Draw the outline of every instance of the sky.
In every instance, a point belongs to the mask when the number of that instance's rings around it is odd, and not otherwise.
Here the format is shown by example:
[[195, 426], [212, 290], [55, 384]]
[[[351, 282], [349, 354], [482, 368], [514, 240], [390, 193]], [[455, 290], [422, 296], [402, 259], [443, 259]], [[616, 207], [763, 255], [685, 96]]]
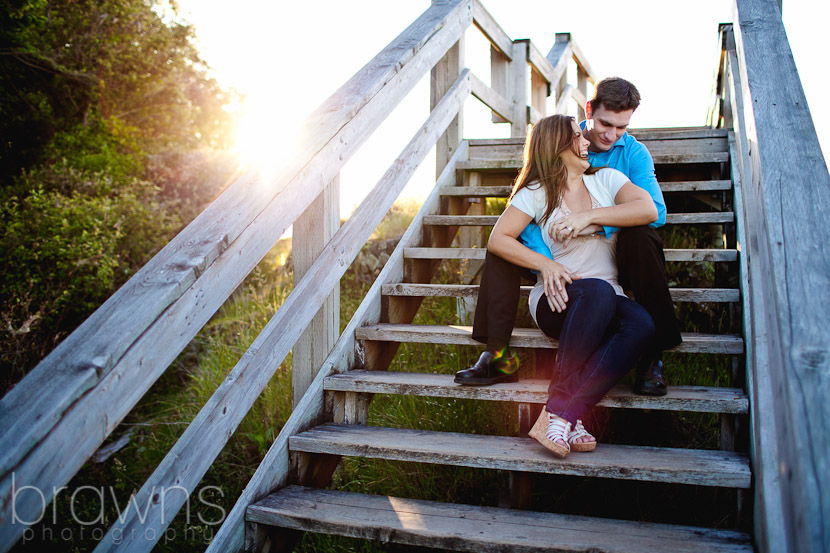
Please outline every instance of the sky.
[[[245, 104], [237, 108], [241, 118], [239, 152], [246, 160], [277, 159], [290, 153], [297, 127], [317, 107], [430, 6], [428, 0], [312, 0], [305, 2], [250, 0], [177, 0], [179, 16], [195, 27], [199, 49], [220, 84], [245, 94]], [[632, 118], [632, 127], [704, 126], [712, 98], [714, 75], [719, 55], [718, 23], [732, 21], [732, 0], [699, 0], [684, 3], [661, 0], [595, 0], [589, 3], [554, 0], [483, 0], [484, 6], [512, 39], [529, 38], [544, 55], [551, 49], [556, 32], [570, 32], [599, 79], [616, 74], [636, 84], [643, 100]], [[428, 74], [410, 93], [341, 171], [341, 215], [346, 216], [363, 199], [428, 116], [429, 89]], [[830, 15], [830, 3], [825, 0], [783, 0], [783, 20], [824, 153], [830, 152], [830, 106], [819, 97], [829, 84], [826, 55], [817, 47]], [[488, 109], [472, 97], [464, 105], [464, 138], [495, 138], [509, 136], [509, 125], [491, 125]], [[489, 82], [489, 47], [482, 34], [472, 25], [466, 32], [466, 65], [485, 82]], [[401, 196], [424, 198], [434, 182], [434, 158], [429, 156]], [[549, 101], [548, 114], [553, 112], [553, 100]]]

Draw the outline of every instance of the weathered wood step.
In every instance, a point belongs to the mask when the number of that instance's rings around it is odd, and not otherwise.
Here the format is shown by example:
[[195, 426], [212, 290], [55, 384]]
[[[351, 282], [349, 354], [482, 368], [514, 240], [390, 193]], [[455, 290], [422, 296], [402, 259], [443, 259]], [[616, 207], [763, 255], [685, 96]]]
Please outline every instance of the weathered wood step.
[[[720, 191], [731, 190], [732, 184], [730, 180], [710, 180], [708, 181], [689, 181], [663, 182], [659, 183], [661, 189], [664, 193], [673, 192], [687, 192]], [[505, 197], [509, 196], [512, 190], [512, 186], [454, 186], [444, 188], [441, 192], [441, 196], [482, 197]]]
[[724, 138], [728, 137], [728, 129], [713, 129], [709, 127], [670, 127], [668, 128], [634, 128], [628, 129], [628, 132], [640, 141], [645, 141], [659, 139], [686, 139], [695, 138], [699, 139], [710, 138]]
[[[455, 325], [377, 324], [356, 329], [355, 337], [360, 340], [441, 344], [470, 345], [481, 346], [472, 337], [472, 327]], [[683, 343], [668, 351], [723, 354], [742, 354], [744, 350], [743, 339], [737, 335], [721, 335], [690, 333], [682, 333]], [[513, 331], [510, 341], [511, 346], [533, 348], [557, 348], [558, 342], [548, 337], [537, 328], [518, 328]]]
[[[708, 152], [710, 153], [688, 154], [683, 154], [679, 153], [673, 154], [653, 154], [654, 165], [696, 164], [709, 163], [721, 163], [729, 161], [729, 154], [726, 152]], [[456, 168], [462, 170], [493, 171], [500, 171], [513, 170], [517, 171], [522, 168], [522, 163], [520, 159], [470, 159], [472, 160], [457, 163]]]
[[[720, 163], [728, 161], [728, 140], [726, 135], [717, 135], [682, 131], [675, 133], [643, 132], [637, 138], [648, 150], [652, 156], [655, 165], [667, 165], [697, 163]], [[519, 169], [522, 165], [524, 142], [522, 138], [513, 139], [470, 140], [468, 160], [456, 166], [465, 169], [512, 171]]]
[[[736, 262], [738, 253], [736, 249], [672, 249], [666, 248], [664, 252], [666, 261], [689, 262]], [[484, 259], [486, 254], [486, 248], [442, 248], [412, 247], [404, 249], [404, 257], [408, 259]]]
[[729, 180], [702, 180], [700, 181], [690, 181], [660, 182], [659, 184], [661, 189], [664, 193], [685, 192], [727, 191], [732, 189], [732, 182]]
[[600, 551], [611, 553], [747, 553], [753, 551], [748, 535], [734, 531], [617, 520], [445, 503], [293, 486], [289, 486], [274, 493], [247, 508], [246, 519], [249, 523], [415, 546], [472, 552], [569, 553]]
[[[424, 225], [447, 226], [494, 226], [500, 216], [495, 215], [428, 215], [423, 218]], [[734, 221], [734, 212], [703, 212], [701, 213], [681, 213], [667, 214], [666, 219], [666, 224], [703, 224], [726, 223]]]
[[[453, 381], [454, 375], [440, 374], [356, 370], [330, 376], [324, 382], [324, 389], [329, 391], [354, 392], [497, 401], [539, 404], [545, 403], [548, 396], [548, 381], [543, 379], [530, 379], [512, 383], [501, 383], [488, 386], [462, 386]], [[601, 407], [713, 413], [748, 414], [748, 398], [742, 390], [735, 388], [726, 388], [670, 385], [666, 396], [652, 397], [633, 394], [630, 385], [616, 385], [599, 403]]]
[[[628, 132], [640, 141], [674, 139], [693, 139], [724, 138], [728, 137], [728, 129], [713, 129], [709, 127], [696, 126], [694, 127], [636, 128], [629, 128]], [[489, 139], [469, 139], [468, 141], [470, 146], [479, 146], [502, 145], [512, 144], [517, 145], [523, 145], [525, 141], [525, 137], [510, 137], [512, 138]]]
[[531, 438], [524, 438], [328, 423], [289, 438], [289, 450], [297, 452], [324, 454], [515, 471], [707, 486], [737, 488], [749, 488], [751, 480], [748, 455], [728, 451], [679, 449], [608, 444], [599, 444], [593, 452], [573, 453], [561, 460]]
[[[478, 295], [479, 285], [394, 283], [382, 285], [382, 294], [392, 296], [423, 297], [474, 297]], [[673, 301], [682, 302], [740, 302], [740, 290], [736, 289], [706, 288], [669, 288]], [[520, 290], [521, 296], [527, 297], [532, 289], [532, 286], [522, 286]]]

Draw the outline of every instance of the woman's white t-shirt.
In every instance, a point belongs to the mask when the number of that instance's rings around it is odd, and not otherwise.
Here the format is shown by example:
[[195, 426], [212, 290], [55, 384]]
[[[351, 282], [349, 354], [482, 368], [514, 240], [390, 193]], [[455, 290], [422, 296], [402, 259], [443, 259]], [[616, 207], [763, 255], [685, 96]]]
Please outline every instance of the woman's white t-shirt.
[[[618, 295], [625, 295], [623, 289], [618, 283], [618, 271], [616, 261], [616, 233], [609, 238], [595, 233], [573, 239], [566, 246], [552, 239], [549, 232], [552, 225], [558, 220], [572, 212], [563, 200], [558, 208], [554, 210], [541, 229], [543, 238], [553, 255], [554, 260], [565, 266], [572, 272], [584, 278], [598, 278], [610, 283]], [[629, 179], [620, 171], [609, 168], [604, 168], [591, 175], [584, 175], [583, 180], [591, 198], [592, 209], [613, 206], [616, 194]], [[547, 205], [544, 188], [538, 183], [533, 183], [518, 191], [509, 204], [530, 216], [536, 224], [542, 219]], [[535, 286], [531, 292], [529, 300], [530, 312], [535, 321], [538, 302], [545, 293], [541, 275], [539, 275]]]

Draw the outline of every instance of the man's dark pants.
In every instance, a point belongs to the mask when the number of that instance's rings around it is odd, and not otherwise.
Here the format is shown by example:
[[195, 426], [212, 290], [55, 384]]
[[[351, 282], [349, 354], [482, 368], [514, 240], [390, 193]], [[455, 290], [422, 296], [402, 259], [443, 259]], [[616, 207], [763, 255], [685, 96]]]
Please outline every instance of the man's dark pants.
[[[645, 226], [623, 228], [619, 232], [616, 255], [619, 272], [619, 282], [625, 289], [633, 292], [634, 298], [654, 318], [655, 332], [652, 349], [644, 355], [655, 359], [662, 351], [678, 345], [682, 341], [667, 282], [662, 240], [653, 228]], [[487, 251], [473, 324], [473, 338], [494, 350], [507, 346], [514, 326], [519, 301], [521, 278], [528, 278], [535, 282], [536, 278], [529, 270], [517, 266]]]

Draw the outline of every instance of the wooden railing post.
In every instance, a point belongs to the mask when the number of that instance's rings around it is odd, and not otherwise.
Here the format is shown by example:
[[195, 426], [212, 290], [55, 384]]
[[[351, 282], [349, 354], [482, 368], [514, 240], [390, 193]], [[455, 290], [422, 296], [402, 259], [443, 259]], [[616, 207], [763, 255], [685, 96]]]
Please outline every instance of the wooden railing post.
[[[463, 35], [447, 52], [431, 71], [430, 106], [431, 111], [435, 108], [460, 75], [464, 68], [464, 40]], [[436, 178], [440, 175], [455, 152], [463, 136], [463, 111], [460, 111], [436, 144]]]
[[528, 41], [515, 41], [513, 45], [512, 60], [509, 67], [509, 99], [513, 105], [513, 119], [511, 123], [511, 137], [522, 138], [527, 136], [528, 114], [528, 66], [527, 62], [528, 56]]
[[[509, 91], [509, 75], [510, 59], [496, 46], [491, 44], [490, 49], [491, 88], [505, 98], [510, 98]], [[492, 114], [492, 123], [501, 123], [510, 122], [506, 119], [501, 117], [494, 111]]]
[[[292, 244], [294, 280], [296, 286], [340, 227], [339, 203], [340, 199], [340, 183], [338, 174], [326, 187], [303, 214], [294, 222]], [[340, 288], [335, 288], [292, 350], [292, 373], [293, 407], [297, 405], [339, 337]]]
[[[554, 91], [557, 108], [562, 104], [561, 100], [566, 91], [568, 85], [567, 80], [567, 68], [562, 74], [558, 82], [554, 83], [555, 89]], [[565, 48], [570, 41], [570, 33], [557, 33], [555, 36], [555, 47]], [[562, 113], [566, 113], [566, 106]]]
[[[588, 95], [587, 91], [588, 75], [582, 67], [578, 66], [577, 69], [577, 90], [581, 95], [583, 97], [587, 99]], [[581, 103], [579, 104], [577, 112], [577, 117], [579, 121], [585, 120], [586, 116], [585, 105]]]
[[531, 67], [531, 107], [543, 116], [546, 115], [546, 110], [547, 98], [550, 94], [550, 83], [535, 69]]
[[[464, 68], [465, 62], [465, 46], [463, 36], [432, 69], [430, 93], [430, 109], [433, 110], [456, 80]], [[440, 176], [447, 164], [454, 154], [463, 137], [463, 111], [460, 111], [436, 145], [436, 177]], [[458, 242], [463, 247], [471, 247], [483, 245], [472, 228], [461, 228], [458, 233]], [[466, 319], [470, 317], [472, 312], [471, 305], [462, 298], [457, 298], [457, 312], [461, 322], [466, 324]], [[464, 200], [461, 212], [467, 214], [471, 204], [476, 208], [481, 208], [483, 204], [481, 199], [475, 198]], [[484, 213], [479, 209], [474, 209], [475, 214]], [[465, 283], [476, 275], [468, 275]]]

